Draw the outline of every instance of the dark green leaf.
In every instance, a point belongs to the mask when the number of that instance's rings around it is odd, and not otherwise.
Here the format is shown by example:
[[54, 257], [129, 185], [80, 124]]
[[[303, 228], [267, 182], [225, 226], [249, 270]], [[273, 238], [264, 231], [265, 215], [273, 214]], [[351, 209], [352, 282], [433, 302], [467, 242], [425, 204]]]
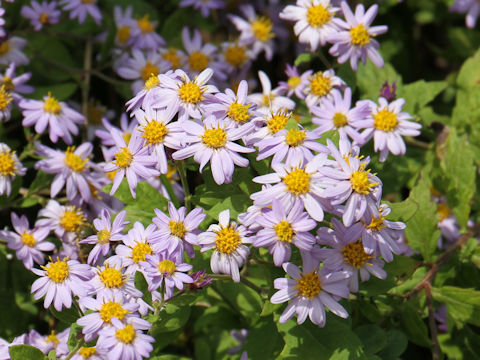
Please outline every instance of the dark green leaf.
[[138, 270], [135, 274], [135, 280], [134, 278], [135, 287], [143, 293], [143, 299], [147, 304], [152, 305], [152, 298], [151, 293], [148, 289], [148, 284], [143, 274], [139, 271]]
[[55, 309], [53, 305], [49, 307], [49, 309], [56, 318], [61, 321], [69, 325], [76, 321], [79, 317], [79, 314], [76, 308], [73, 305], [70, 309], [66, 308], [63, 308], [61, 312], [59, 312]]
[[357, 335], [362, 342], [365, 348], [365, 352], [368, 354], [375, 354], [382, 350], [387, 344], [387, 337], [385, 331], [377, 325], [367, 324], [358, 327], [354, 329], [355, 334]]
[[32, 346], [28, 345], [13, 345], [8, 349], [11, 360], [42, 360], [46, 359], [45, 355], [38, 349]]
[[431, 343], [430, 339], [428, 335], [428, 330], [426, 325], [419, 314], [417, 306], [410, 302], [403, 304], [402, 314], [401, 319], [404, 331], [410, 341], [418, 345], [426, 347], [430, 347]]
[[378, 355], [381, 359], [386, 360], [395, 360], [399, 358], [403, 353], [406, 349], [408, 344], [408, 340], [404, 333], [394, 329], [392, 329], [387, 332], [386, 337], [386, 346], [382, 349]]
[[69, 351], [71, 351], [76, 347], [78, 343], [80, 338], [82, 337], [81, 333], [82, 327], [75, 322], [71, 325], [70, 330], [69, 337], [67, 343]]
[[435, 300], [447, 305], [448, 314], [460, 325], [465, 322], [478, 326], [480, 326], [480, 291], [472, 289], [467, 289], [451, 286], [444, 286], [440, 288], [432, 288], [432, 295]]
[[282, 350], [284, 346], [284, 342], [277, 329], [276, 324], [273, 319], [273, 316], [269, 316], [264, 318], [253, 327], [249, 331], [245, 345], [245, 346], [242, 350], [247, 351], [249, 359], [256, 359], [265, 360], [265, 354], [268, 354], [268, 358], [275, 358]]

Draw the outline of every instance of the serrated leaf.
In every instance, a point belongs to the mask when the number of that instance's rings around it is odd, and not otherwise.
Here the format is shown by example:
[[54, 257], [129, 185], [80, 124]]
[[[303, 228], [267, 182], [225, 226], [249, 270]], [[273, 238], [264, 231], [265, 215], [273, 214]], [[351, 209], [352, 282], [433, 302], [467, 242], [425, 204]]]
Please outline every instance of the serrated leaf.
[[42, 360], [46, 359], [45, 355], [38, 349], [32, 346], [28, 345], [13, 345], [8, 348], [8, 350], [11, 360]]
[[82, 327], [75, 322], [70, 326], [70, 331], [67, 343], [69, 351], [72, 351], [77, 345], [79, 341], [79, 333], [81, 339], [81, 333]]
[[451, 286], [444, 286], [440, 288], [432, 288], [432, 295], [435, 300], [447, 305], [448, 314], [459, 324], [466, 322], [480, 327], [480, 291], [472, 289], [467, 289]]
[[370, 61], [369, 60], [365, 66], [359, 66], [359, 67], [356, 73], [357, 85], [361, 92], [361, 97], [365, 99], [376, 99], [378, 98], [383, 84], [388, 81], [390, 85], [395, 81], [397, 87], [397, 91], [401, 91], [402, 83], [402, 78], [395, 70], [391, 64], [387, 63], [385, 64], [384, 68], [379, 68]]
[[435, 98], [439, 94], [447, 87], [447, 82], [443, 81], [437, 81], [427, 82], [423, 80], [418, 81], [403, 86], [403, 87], [398, 93], [398, 97], [404, 98], [406, 102], [403, 111], [409, 112], [413, 115], [417, 113]]

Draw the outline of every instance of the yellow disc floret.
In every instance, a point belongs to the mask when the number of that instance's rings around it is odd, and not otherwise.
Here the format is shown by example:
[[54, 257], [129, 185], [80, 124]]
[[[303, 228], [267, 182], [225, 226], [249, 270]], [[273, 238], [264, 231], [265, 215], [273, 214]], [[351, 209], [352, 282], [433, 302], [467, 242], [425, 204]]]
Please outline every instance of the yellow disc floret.
[[367, 225], [364, 227], [372, 231], [379, 231], [385, 227], [387, 226], [384, 223], [385, 217], [380, 215], [378, 218], [372, 216], [370, 223]]
[[186, 233], [187, 232], [183, 223], [184, 222], [177, 222], [173, 220], [170, 220], [169, 223], [169, 227], [171, 234], [180, 238], [183, 239]]
[[53, 97], [52, 97], [50, 93], [49, 92], [47, 97], [44, 101], [44, 106], [43, 108], [45, 112], [55, 115], [59, 115], [61, 112], [61, 107], [57, 99]]
[[365, 252], [361, 238], [360, 240], [348, 244], [343, 247], [342, 252], [341, 250], [345, 262], [350, 265], [357, 269], [363, 268], [364, 264], [372, 257], [365, 253]]
[[149, 20], [149, 16], [147, 13], [145, 16], [140, 19], [137, 20], [137, 22], [138, 26], [143, 34], [152, 33], [154, 30], [154, 24]]
[[193, 51], [188, 58], [188, 62], [191, 69], [194, 71], [200, 72], [207, 68], [209, 61], [208, 57], [203, 53], [200, 51]]
[[348, 124], [347, 117], [342, 113], [335, 113], [334, 118], [333, 116], [333, 121], [335, 128], [339, 128], [343, 127]]
[[117, 29], [117, 37], [118, 41], [122, 44], [125, 44], [130, 38], [130, 27], [125, 25]]
[[290, 129], [287, 134], [285, 140], [288, 145], [292, 147], [295, 147], [303, 144], [305, 139], [306, 135], [305, 131], [302, 130]]
[[353, 45], [360, 46], [364, 46], [370, 43], [370, 36], [367, 30], [364, 26], [363, 24], [360, 24], [356, 26], [351, 28], [350, 31], [351, 41]]
[[36, 242], [35, 238], [34, 238], [33, 234], [27, 232], [23, 232], [25, 233], [22, 233], [21, 238], [22, 243], [29, 247], [31, 247], [35, 246]]
[[145, 65], [141, 70], [141, 76], [144, 82], [145, 82], [152, 76], [157, 76], [160, 72], [157, 66], [148, 61], [147, 61]]
[[88, 359], [92, 356], [96, 354], [96, 348], [94, 347], [82, 347], [79, 349], [79, 353], [84, 359]]
[[298, 290], [298, 295], [305, 297], [310, 300], [315, 298], [320, 292], [322, 288], [320, 279], [316, 271], [301, 276], [301, 278], [296, 280], [297, 283], [294, 288]]
[[305, 194], [310, 191], [310, 175], [303, 169], [297, 168], [290, 172], [282, 179], [283, 183], [287, 186], [287, 190], [291, 193], [297, 196]]
[[226, 62], [235, 68], [241, 68], [245, 63], [247, 59], [245, 47], [236, 44], [228, 47], [224, 50], [223, 54]]
[[251, 115], [249, 111], [250, 104], [243, 105], [236, 102], [233, 102], [229, 107], [227, 112], [227, 116], [233, 120], [237, 122], [242, 124], [247, 122], [250, 119]]
[[0, 153], [0, 175], [4, 176], [15, 175], [17, 168], [17, 163], [13, 153], [10, 149], [6, 149], [1, 152]]
[[393, 131], [396, 127], [398, 123], [397, 115], [394, 113], [386, 109], [383, 109], [374, 115], [374, 127], [379, 130], [386, 131], [384, 132], [389, 132]]
[[11, 77], [5, 76], [4, 76], [2, 81], [1, 84], [5, 86], [5, 90], [9, 91], [14, 90], [15, 86]]
[[164, 60], [170, 62], [172, 70], [173, 69], [177, 69], [181, 67], [182, 59], [183, 58], [179, 55], [177, 50], [173, 48], [171, 48], [162, 54], [163, 61]]
[[145, 261], [146, 259], [146, 254], [151, 255], [153, 251], [149, 244], [145, 243], [138, 243], [133, 247], [132, 252], [132, 258], [135, 263], [137, 263], [140, 261]]
[[160, 273], [169, 276], [175, 272], [176, 268], [175, 264], [173, 261], [166, 259], [161, 261], [160, 261], [157, 267]]
[[8, 53], [10, 48], [8, 40], [4, 40], [0, 45], [0, 56], [2, 56]]
[[81, 228], [85, 221], [84, 215], [82, 211], [74, 206], [70, 206], [66, 208], [66, 209], [60, 219], [60, 224], [66, 231], [71, 232], [78, 232]]
[[203, 100], [204, 98], [202, 90], [198, 85], [192, 82], [186, 82], [179, 88], [179, 92], [178, 94], [180, 98], [183, 102], [188, 103], [196, 104]]
[[369, 175], [370, 170], [365, 171], [362, 167], [357, 171], [355, 171], [351, 174], [350, 179], [352, 189], [357, 193], [366, 195], [373, 191], [373, 188], [380, 184], [376, 182], [370, 182]]
[[157, 75], [153, 75], [153, 74], [145, 81], [144, 88], [146, 90], [150, 90], [156, 87], [160, 84], [160, 82]]
[[124, 309], [120, 303], [110, 301], [103, 304], [102, 305], [99, 311], [99, 314], [102, 320], [107, 323], [110, 323], [112, 318], [116, 318], [121, 321], [123, 320], [125, 316], [128, 312], [128, 310]]
[[234, 252], [238, 248], [241, 243], [241, 238], [239, 233], [232, 227], [228, 226], [229, 227], [223, 228], [219, 231], [214, 231], [217, 235], [216, 240], [216, 249], [220, 252], [224, 254], [230, 254]]
[[109, 243], [111, 236], [111, 235], [110, 231], [106, 230], [100, 230], [97, 235], [97, 243], [104, 245]]
[[135, 338], [136, 334], [133, 325], [129, 324], [122, 329], [116, 330], [115, 335], [118, 340], [126, 344], [131, 344]]
[[215, 128], [213, 129], [206, 129], [203, 136], [202, 135], [202, 140], [205, 145], [213, 149], [216, 149], [224, 147], [227, 141], [227, 135], [226, 131], [220, 128]]
[[329, 22], [331, 18], [331, 14], [330, 13], [324, 6], [320, 5], [316, 5], [308, 8], [307, 13], [307, 22], [308, 22], [310, 26], [317, 28], [321, 27], [325, 24]]
[[275, 113], [272, 113], [272, 115], [268, 120], [267, 118], [266, 124], [269, 131], [272, 135], [283, 129], [285, 129], [285, 127], [288, 121], [291, 117], [291, 113], [286, 111], [286, 109], [284, 110], [280, 110]]
[[7, 90], [5, 85], [2, 85], [0, 88], [0, 111], [5, 111], [10, 103], [11, 103], [13, 99], [12, 96]]
[[262, 42], [266, 42], [275, 36], [273, 32], [272, 33], [273, 26], [272, 22], [269, 18], [265, 17], [261, 16], [263, 17], [258, 17], [255, 21], [251, 23], [251, 29], [256, 39]]
[[164, 123], [159, 121], [149, 121], [143, 130], [144, 134], [143, 137], [145, 138], [148, 145], [153, 145], [158, 144], [163, 142], [165, 137], [168, 133], [168, 130]]
[[75, 172], [82, 172], [86, 167], [86, 162], [87, 164], [88, 159], [83, 159], [79, 156], [74, 153], [75, 149], [75, 147], [68, 147], [66, 152], [65, 153], [65, 160], [64, 160], [67, 167], [68, 167]]
[[59, 340], [57, 336], [56, 337], [56, 333], [53, 329], [50, 334], [47, 336], [46, 341], [48, 343], [52, 343], [55, 347], [59, 344]]
[[322, 72], [316, 72], [318, 73], [314, 74], [312, 80], [311, 78], [310, 87], [311, 93], [316, 96], [321, 97], [325, 96], [326, 95], [330, 92], [332, 88], [331, 79]]
[[131, 164], [133, 160], [133, 156], [129, 149], [126, 147], [122, 147], [120, 152], [115, 153], [115, 160], [112, 162], [116, 165], [121, 168], [128, 168]]
[[104, 270], [99, 273], [99, 277], [102, 283], [108, 288], [121, 288], [124, 284], [126, 280], [126, 278], [122, 275], [121, 271], [114, 268], [110, 268], [108, 264], [106, 264]]
[[279, 240], [283, 242], [291, 242], [293, 237], [294, 233], [293, 229], [289, 222], [285, 221], [287, 220], [283, 220], [272, 228], [274, 229], [274, 230]]
[[68, 257], [61, 260], [57, 257], [57, 262], [50, 261], [47, 265], [42, 267], [46, 272], [47, 276], [54, 282], [59, 283], [63, 283], [69, 275], [69, 267], [67, 263]]
[[301, 82], [301, 78], [297, 76], [293, 76], [288, 79], [287, 83], [290, 89], [295, 89]]

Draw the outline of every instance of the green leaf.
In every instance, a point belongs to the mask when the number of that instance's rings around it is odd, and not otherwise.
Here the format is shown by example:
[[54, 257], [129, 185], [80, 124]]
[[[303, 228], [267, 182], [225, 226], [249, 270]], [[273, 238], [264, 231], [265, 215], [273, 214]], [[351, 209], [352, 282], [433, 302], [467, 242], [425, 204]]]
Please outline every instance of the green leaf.
[[316, 56], [314, 53], [303, 53], [298, 55], [294, 62], [294, 65], [297, 66], [297, 67], [306, 62], [309, 62], [313, 60]]
[[420, 80], [406, 85], [398, 92], [398, 97], [403, 97], [406, 102], [403, 111], [409, 112], [412, 115], [417, 113], [430, 102], [447, 87], [447, 82], [443, 81], [439, 81], [425, 82], [424, 80]]
[[466, 322], [480, 327], [480, 291], [472, 289], [467, 289], [451, 286], [444, 286], [440, 288], [432, 288], [432, 295], [435, 300], [446, 304], [449, 316], [453, 318], [460, 327], [463, 322]]
[[480, 353], [480, 337], [476, 331], [472, 330], [470, 326], [466, 325], [459, 329], [449, 329], [449, 332], [445, 334], [438, 334], [438, 338], [441, 351], [446, 354], [449, 359], [464, 360], [468, 360], [478, 358], [478, 354]]
[[41, 189], [45, 188], [49, 188], [51, 184], [54, 177], [54, 175], [52, 174], [48, 174], [44, 172], [39, 170], [40, 171], [37, 171], [34, 179], [32, 183], [30, 184], [28, 194], [31, 194], [36, 192]]
[[13, 345], [8, 349], [11, 360], [42, 360], [46, 359], [45, 355], [38, 349], [32, 346], [28, 345]]
[[47, 358], [48, 356], [48, 360], [57, 360], [56, 351], [57, 350], [52, 350], [48, 353]]
[[405, 200], [401, 202], [396, 203], [392, 203], [385, 201], [390, 208], [392, 212], [386, 217], [392, 221], [407, 221], [413, 217], [418, 209], [418, 204], [409, 197]]
[[402, 314], [401, 319], [404, 331], [410, 341], [418, 345], [426, 347], [431, 347], [431, 341], [428, 335], [428, 331], [427, 327], [425, 323], [422, 319], [418, 311], [418, 307], [411, 302], [407, 302], [402, 307]]
[[395, 360], [399, 358], [403, 354], [406, 349], [408, 344], [408, 340], [404, 333], [400, 331], [395, 329], [390, 329], [386, 334], [386, 344], [384, 348], [380, 352], [378, 355], [381, 359], [386, 360]]
[[76, 308], [72, 306], [71, 308], [63, 308], [61, 312], [57, 311], [52, 304], [49, 309], [54, 316], [59, 320], [69, 325], [75, 322], [79, 318], [79, 314]]
[[80, 338], [82, 337], [81, 333], [82, 327], [75, 322], [70, 326], [70, 330], [69, 337], [67, 343], [69, 351], [71, 351], [76, 347], [78, 343]]
[[166, 304], [157, 315], [151, 315], [148, 319], [152, 324], [152, 333], [154, 337], [160, 334], [180, 329], [184, 326], [190, 317], [191, 309], [191, 305], [196, 299], [196, 295], [185, 294], [168, 301]]
[[387, 80], [391, 86], [394, 80], [396, 83], [397, 91], [401, 91], [402, 85], [402, 78], [395, 70], [391, 64], [387, 63], [385, 64], [384, 68], [379, 68], [370, 61], [369, 60], [365, 66], [359, 66], [359, 67], [356, 73], [357, 85], [361, 92], [361, 97], [364, 99], [377, 99], [380, 93], [382, 86]]
[[148, 284], [143, 274], [139, 271], [136, 271], [134, 281], [135, 287], [143, 293], [143, 298], [146, 303], [150, 305], [152, 305], [152, 297], [151, 293], [148, 289]]
[[382, 350], [387, 344], [387, 337], [385, 331], [377, 325], [367, 324], [358, 327], [354, 329], [355, 334], [357, 335], [362, 342], [365, 348], [366, 354], [375, 354]]
[[269, 316], [264, 318], [253, 327], [249, 331], [244, 348], [242, 350], [247, 351], [249, 359], [256, 360], [254, 359], [265, 360], [265, 354], [268, 354], [269, 358], [274, 358], [280, 354], [284, 346], [284, 342], [277, 329], [276, 324], [273, 319], [273, 316]]
[[78, 87], [78, 83], [69, 82], [63, 83], [53, 85], [45, 86], [36, 86], [34, 92], [30, 96], [31, 98], [36, 99], [41, 99], [49, 93], [59, 101], [65, 100], [71, 97]]

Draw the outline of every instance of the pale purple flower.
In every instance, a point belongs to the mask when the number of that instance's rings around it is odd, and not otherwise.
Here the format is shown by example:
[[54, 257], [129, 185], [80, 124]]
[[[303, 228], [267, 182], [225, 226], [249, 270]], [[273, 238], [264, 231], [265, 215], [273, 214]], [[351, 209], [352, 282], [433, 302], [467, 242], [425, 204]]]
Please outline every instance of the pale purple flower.
[[281, 81], [279, 84], [278, 88], [282, 90], [282, 92], [287, 93], [287, 96], [290, 97], [295, 93], [296, 97], [300, 99], [305, 99], [304, 89], [308, 85], [310, 77], [314, 70], [308, 70], [301, 74], [299, 72], [297, 67], [286, 63], [286, 68], [285, 73], [289, 79], [285, 82]]
[[33, 27], [35, 31], [41, 30], [43, 26], [57, 24], [61, 15], [61, 11], [57, 9], [57, 2], [55, 1], [48, 2], [43, 0], [41, 4], [34, 0], [33, 0], [30, 7], [24, 5], [21, 10], [21, 15], [25, 18], [30, 19], [30, 22]]
[[8, 67], [3, 74], [0, 74], [0, 84], [4, 86], [6, 91], [10, 93], [16, 103], [17, 103], [24, 98], [19, 94], [29, 94], [34, 91], [34, 87], [24, 84], [31, 79], [31, 73], [25, 73], [16, 77], [16, 65], [13, 61]]
[[224, 1], [220, 0], [182, 0], [179, 5], [181, 7], [186, 7], [191, 6], [195, 9], [200, 11], [202, 17], [207, 18], [210, 14], [210, 10], [212, 10], [221, 9], [225, 7], [225, 5]]
[[151, 221], [157, 226], [160, 237], [158, 244], [159, 250], [166, 250], [171, 254], [178, 252], [183, 261], [184, 255], [185, 250], [192, 259], [195, 255], [193, 245], [198, 245], [197, 236], [200, 233], [199, 226], [206, 216], [202, 208], [196, 208], [186, 215], [186, 208], [182, 207], [177, 210], [171, 201], [168, 205], [169, 217], [158, 209], [154, 209], [156, 216]]
[[12, 225], [15, 231], [0, 230], [0, 237], [8, 242], [6, 246], [16, 251], [17, 258], [23, 262], [25, 267], [30, 270], [33, 266], [34, 262], [40, 265], [43, 265], [45, 261], [43, 252], [53, 251], [55, 249], [55, 245], [48, 241], [44, 241], [50, 232], [48, 228], [42, 227], [35, 227], [32, 231], [29, 227], [29, 223], [27, 218], [24, 214], [19, 218], [15, 212], [11, 212], [11, 219]]
[[46, 336], [40, 334], [34, 330], [30, 330], [26, 344], [30, 345], [35, 347], [41, 351], [46, 355], [51, 351], [55, 350], [56, 355], [61, 356], [66, 356], [69, 352], [67, 343], [70, 333], [70, 329], [69, 327], [57, 334], [53, 329], [50, 334]]
[[10, 356], [9, 351], [10, 346], [27, 344], [28, 342], [28, 335], [26, 334], [22, 334], [21, 336], [15, 337], [11, 343], [9, 343], [5, 340], [2, 338], [0, 338], [0, 359], [3, 360], [11, 360]]
[[294, 203], [291, 209], [287, 212], [279, 200], [275, 199], [272, 202], [272, 209], [263, 213], [263, 216], [258, 216], [257, 221], [262, 227], [252, 239], [252, 245], [255, 247], [268, 247], [276, 266], [280, 266], [291, 259], [291, 244], [304, 251], [311, 251], [316, 241], [314, 236], [308, 232], [315, 228], [317, 223], [306, 214], [303, 210], [303, 204], [297, 199]]
[[139, 132], [135, 129], [127, 146], [125, 140], [116, 132], [111, 132], [117, 147], [117, 151], [115, 154], [115, 160], [105, 166], [104, 171], [109, 172], [116, 171], [110, 195], [114, 194], [120, 185], [126, 175], [132, 197], [136, 198], [135, 190], [139, 179], [147, 179], [151, 177], [160, 175], [159, 171], [153, 168], [156, 164], [156, 160], [154, 156], [148, 155], [148, 148], [144, 146], [144, 141]]
[[230, 211], [227, 209], [219, 213], [219, 224], [214, 224], [210, 225], [207, 231], [198, 235], [198, 242], [201, 247], [201, 253], [214, 248], [214, 251], [210, 259], [210, 265], [213, 272], [230, 275], [234, 282], [240, 282], [240, 274], [239, 269], [245, 262], [249, 256], [250, 250], [245, 244], [251, 242], [246, 238], [247, 230], [243, 225], [239, 225], [235, 222], [230, 220]]
[[263, 188], [260, 192], [254, 193], [250, 196], [255, 205], [262, 207], [268, 206], [272, 204], [273, 199], [279, 199], [282, 204], [285, 208], [290, 209], [298, 198], [300, 199], [305, 209], [312, 218], [318, 221], [322, 221], [324, 214], [321, 196], [325, 187], [323, 177], [319, 172], [325, 165], [327, 161], [327, 155], [323, 153], [317, 155], [310, 161], [306, 164], [292, 167], [280, 163], [272, 165], [272, 169], [276, 172], [253, 178], [253, 182], [264, 184], [273, 184], [273, 186]]
[[90, 284], [92, 289], [88, 295], [96, 294], [98, 299], [99, 297], [113, 295], [119, 292], [134, 298], [142, 297], [142, 292], [134, 287], [134, 277], [130, 274], [126, 274], [119, 257], [113, 257], [113, 258], [105, 260], [101, 267], [92, 268], [94, 275], [90, 282]]
[[63, 206], [54, 200], [50, 200], [45, 208], [39, 211], [38, 216], [42, 218], [37, 221], [36, 225], [40, 227], [47, 227], [54, 232], [59, 239], [70, 240], [76, 236], [80, 231], [86, 220], [84, 214], [81, 209], [71, 205]]
[[385, 25], [377, 26], [370, 26], [377, 14], [378, 8], [377, 4], [372, 5], [366, 12], [363, 4], [357, 4], [355, 11], [355, 16], [352, 12], [346, 1], [342, 1], [341, 6], [346, 21], [339, 19], [334, 20], [336, 24], [340, 29], [338, 32], [330, 35], [328, 41], [333, 44], [329, 52], [332, 55], [337, 57], [340, 64], [345, 63], [349, 58], [352, 69], [356, 72], [358, 65], [360, 59], [365, 65], [367, 56], [378, 67], [384, 67], [384, 61], [378, 51], [379, 43], [373, 38], [386, 32], [389, 28]]
[[235, 73], [238, 75], [243, 74], [250, 67], [252, 59], [255, 58], [248, 46], [244, 44], [238, 42], [238, 41], [230, 41], [221, 43], [221, 53], [219, 54], [218, 61], [222, 68], [230, 75]]
[[330, 35], [335, 34], [338, 30], [333, 17], [340, 8], [333, 7], [330, 0], [297, 0], [296, 5], [287, 5], [278, 16], [282, 19], [295, 22], [294, 29], [295, 35], [299, 36], [299, 42], [305, 44], [310, 44], [311, 51], [315, 52], [319, 45], [324, 47]]
[[90, 0], [86, 1], [82, 0], [62, 0], [61, 3], [64, 7], [63, 10], [71, 12], [69, 15], [70, 19], [78, 19], [78, 21], [81, 25], [85, 20], [88, 14], [91, 16], [97, 25], [100, 25], [102, 19], [102, 15], [100, 10], [96, 4], [96, 0]]
[[212, 174], [216, 184], [231, 183], [235, 165], [242, 167], [246, 167], [249, 163], [248, 159], [239, 156], [238, 152], [245, 153], [254, 152], [254, 149], [244, 147], [234, 142], [249, 133], [253, 127], [253, 123], [248, 123], [238, 128], [226, 128], [226, 123], [213, 116], [209, 116], [204, 120], [203, 127], [194, 121], [184, 121], [182, 124], [184, 130], [188, 135], [185, 137], [186, 147], [175, 152], [172, 156], [174, 160], [182, 160], [194, 155], [194, 161], [200, 164], [200, 173], [207, 163], [210, 162]]
[[11, 150], [9, 146], [4, 143], [0, 143], [0, 195], [10, 196], [11, 190], [11, 182], [18, 176], [24, 176], [27, 170], [19, 160], [15, 152]]
[[137, 26], [132, 29], [132, 37], [134, 37], [134, 41], [133, 46], [138, 49], [155, 51], [159, 48], [166, 45], [165, 41], [160, 35], [155, 32], [155, 28], [158, 23], [154, 21], [150, 21], [148, 13], [141, 18], [137, 19]]
[[67, 145], [73, 142], [72, 135], [77, 135], [78, 131], [77, 124], [81, 124], [85, 122], [85, 117], [81, 114], [69, 107], [66, 103], [59, 101], [49, 93], [43, 100], [37, 100], [25, 99], [20, 102], [19, 106], [22, 111], [24, 118], [22, 122], [22, 126], [30, 126], [35, 125], [35, 131], [41, 135], [48, 127], [49, 136], [53, 144], [57, 142], [59, 137], [63, 139]]
[[468, 28], [475, 28], [477, 20], [480, 13], [480, 3], [476, 0], [456, 0], [452, 6], [450, 7], [450, 11], [460, 13], [466, 13], [465, 23]]
[[356, 125], [360, 128], [367, 128], [361, 133], [367, 143], [373, 136], [374, 142], [374, 150], [380, 152], [380, 163], [386, 160], [390, 152], [394, 155], [404, 155], [406, 151], [406, 147], [402, 136], [416, 136], [420, 135], [421, 124], [413, 121], [407, 121], [413, 117], [408, 113], [401, 111], [406, 101], [402, 98], [389, 103], [385, 98], [379, 98], [377, 106], [374, 102], [367, 100], [366, 102], [370, 108], [370, 115], [365, 121], [359, 121]]
[[0, 41], [0, 64], [8, 65], [15, 61], [17, 66], [25, 65], [29, 63], [29, 58], [24, 54], [22, 50], [26, 45], [26, 39], [15, 36], [12, 36], [7, 38]]
[[342, 79], [335, 75], [334, 69], [330, 69], [325, 71], [319, 71], [310, 76], [309, 81], [303, 92], [306, 94], [305, 102], [309, 108], [319, 104], [322, 99], [327, 98], [331, 98], [333, 89], [338, 88], [345, 88], [345, 83]]
[[132, 6], [127, 6], [124, 12], [122, 12], [122, 8], [119, 6], [114, 6], [114, 19], [117, 31], [115, 38], [115, 42], [118, 46], [123, 47], [128, 47], [133, 45], [135, 40], [133, 36], [134, 31], [133, 29], [137, 27], [137, 23], [133, 17], [133, 10]]
[[3, 17], [5, 14], [5, 10], [4, 8], [0, 8], [0, 38], [2, 38], [6, 36], [6, 33], [4, 27], [5, 23], [5, 19]]
[[201, 119], [205, 114], [205, 100], [207, 95], [218, 92], [218, 90], [215, 86], [206, 84], [213, 75], [213, 69], [207, 68], [191, 81], [187, 74], [181, 69], [174, 71], [178, 78], [174, 79], [166, 74], [160, 74], [159, 77], [161, 88], [159, 91], [159, 97], [156, 103], [151, 105], [156, 108], [172, 107], [172, 110], [178, 111], [178, 121], [185, 121], [190, 117], [194, 119]]
[[126, 113], [122, 113], [120, 119], [120, 128], [117, 127], [111, 124], [106, 118], [102, 118], [102, 123], [105, 129], [100, 128], [95, 130], [95, 135], [100, 138], [102, 145], [103, 145], [109, 148], [102, 147], [103, 154], [106, 161], [110, 161], [114, 158], [116, 153], [118, 149], [115, 145], [116, 144], [112, 135], [115, 131], [124, 139], [127, 145], [131, 139], [134, 129], [138, 125], [137, 121], [133, 118], [129, 123], [129, 118]]
[[80, 241], [81, 244], [95, 244], [95, 246], [90, 250], [87, 262], [92, 265], [96, 264], [100, 256], [106, 257], [110, 249], [111, 242], [116, 241], [114, 242], [121, 241], [124, 237], [123, 230], [130, 222], [125, 221], [126, 211], [124, 210], [118, 213], [112, 223], [110, 212], [106, 209], [102, 209], [101, 213], [99, 218], [93, 220], [93, 224], [97, 232], [98, 233]]
[[368, 105], [363, 102], [359, 102], [356, 106], [352, 108], [352, 93], [350, 88], [346, 88], [342, 97], [341, 92], [337, 89], [333, 89], [330, 98], [323, 98], [320, 102], [319, 106], [312, 106], [309, 111], [313, 114], [312, 121], [314, 124], [318, 125], [317, 130], [322, 134], [328, 131], [336, 130], [342, 140], [350, 138], [354, 141], [354, 144], [362, 145], [365, 142], [358, 130], [360, 122], [368, 118], [370, 114], [370, 109]]
[[[257, 221], [259, 217], [263, 216], [263, 213], [270, 210], [269, 207], [261, 207], [254, 205], [252, 205], [247, 208], [247, 211], [238, 215], [238, 219], [239, 223], [247, 228], [250, 232], [254, 233], [260, 230], [262, 227]], [[262, 189], [264, 188], [271, 187], [271, 185], [262, 185]]]
[[100, 334], [97, 344], [97, 348], [101, 351], [107, 353], [110, 360], [140, 360], [144, 358], [149, 358], [153, 348], [152, 343], [154, 343], [155, 339], [148, 335], [144, 334], [138, 326], [132, 322], [122, 323], [117, 318], [112, 318], [112, 326], [105, 328]]
[[303, 254], [303, 270], [301, 271], [297, 266], [292, 263], [284, 263], [283, 268], [291, 278], [278, 278], [274, 280], [274, 286], [278, 291], [271, 297], [270, 301], [274, 304], [278, 304], [290, 301], [280, 317], [279, 322], [284, 323], [290, 319], [296, 314], [298, 324], [302, 324], [308, 316], [313, 323], [321, 327], [325, 325], [326, 317], [325, 306], [334, 314], [343, 318], [348, 318], [348, 312], [338, 302], [340, 298], [347, 298], [349, 295], [347, 280], [351, 274], [347, 271], [337, 271], [333, 272], [327, 269], [323, 268], [319, 271], [319, 262], [310, 257], [309, 255]]
[[79, 349], [77, 353], [72, 356], [71, 360], [105, 360], [108, 358], [106, 357], [108, 353], [100, 352], [99, 351], [95, 346], [87, 347], [89, 346], [84, 346]]
[[92, 276], [91, 267], [86, 264], [82, 264], [75, 260], [70, 260], [67, 258], [61, 260], [57, 257], [56, 261], [51, 260], [46, 266], [42, 266], [42, 270], [32, 268], [32, 272], [41, 277], [32, 284], [31, 292], [34, 294], [34, 298], [37, 300], [45, 296], [44, 305], [46, 309], [53, 303], [56, 310], [61, 311], [63, 307], [70, 308], [72, 304], [72, 294], [81, 297], [86, 296], [89, 289], [88, 281]]
[[[231, 355], [233, 355], [239, 352], [244, 347], [247, 340], [248, 333], [248, 329], [242, 329], [238, 331], [234, 330], [230, 331], [230, 333], [231, 337], [240, 344], [236, 346], [229, 349], [228, 349], [227, 353]], [[247, 351], [243, 351], [240, 357], [240, 360], [248, 360], [248, 355]]]

